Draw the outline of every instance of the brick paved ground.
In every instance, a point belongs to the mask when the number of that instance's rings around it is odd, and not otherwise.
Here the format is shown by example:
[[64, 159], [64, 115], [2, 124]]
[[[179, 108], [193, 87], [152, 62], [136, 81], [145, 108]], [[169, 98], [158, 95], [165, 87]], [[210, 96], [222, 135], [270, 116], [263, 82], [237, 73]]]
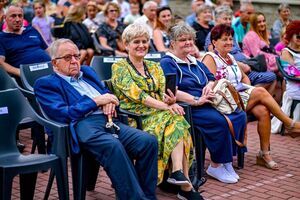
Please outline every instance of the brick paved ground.
[[[273, 156], [280, 166], [280, 171], [274, 171], [255, 165], [255, 156], [259, 149], [259, 142], [255, 122], [248, 124], [248, 152], [245, 157], [245, 168], [237, 171], [241, 178], [237, 184], [224, 184], [210, 178], [204, 186], [200, 188], [205, 199], [228, 199], [232, 200], [237, 199], [249, 199], [253, 200], [260, 199], [271, 199], [275, 200], [280, 199], [288, 199], [293, 200], [300, 199], [300, 137], [293, 139], [286, 136], [272, 135], [271, 140], [271, 147]], [[87, 192], [87, 200], [97, 199], [106, 200], [114, 199], [114, 191], [111, 187], [111, 183], [103, 170], [101, 170], [97, 183], [95, 191], [91, 192]], [[42, 199], [48, 179], [48, 173], [42, 173], [44, 174], [39, 174], [35, 194], [35, 199]], [[159, 200], [166, 200], [177, 199], [174, 194], [165, 193], [157, 189], [157, 195]], [[29, 130], [21, 132], [21, 140], [27, 144], [25, 151], [27, 154], [30, 149]], [[12, 199], [19, 199], [19, 191], [18, 178], [15, 178], [14, 182]], [[58, 199], [56, 186], [53, 186], [50, 199]], [[207, 158], [206, 163], [206, 167], [209, 162]], [[70, 177], [68, 182], [71, 182]], [[71, 183], [69, 188], [72, 188]]]

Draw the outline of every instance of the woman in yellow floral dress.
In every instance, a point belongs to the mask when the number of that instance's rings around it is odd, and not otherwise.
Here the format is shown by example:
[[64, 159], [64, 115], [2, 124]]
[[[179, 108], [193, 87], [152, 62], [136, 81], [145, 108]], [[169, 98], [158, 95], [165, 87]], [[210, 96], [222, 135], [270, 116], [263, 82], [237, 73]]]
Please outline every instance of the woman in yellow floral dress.
[[149, 46], [149, 34], [147, 30], [144, 26], [137, 24], [131, 24], [123, 31], [122, 39], [128, 52], [129, 57], [121, 60], [112, 66], [112, 82], [116, 96], [120, 99], [120, 108], [142, 115], [142, 122], [143, 130], [155, 135], [157, 138], [159, 146], [158, 161], [158, 185], [163, 179], [163, 173], [170, 162], [172, 172], [167, 181], [172, 184], [181, 185], [181, 194], [195, 197], [190, 199], [198, 199], [199, 194], [195, 192], [188, 178], [188, 173], [190, 154], [190, 150], [192, 147], [192, 141], [188, 129], [190, 126], [183, 116], [184, 113], [183, 108], [176, 104], [176, 98], [169, 90], [169, 95], [164, 94], [165, 88], [165, 78], [162, 70], [158, 63], [150, 61], [144, 60], [144, 56], [147, 54]]

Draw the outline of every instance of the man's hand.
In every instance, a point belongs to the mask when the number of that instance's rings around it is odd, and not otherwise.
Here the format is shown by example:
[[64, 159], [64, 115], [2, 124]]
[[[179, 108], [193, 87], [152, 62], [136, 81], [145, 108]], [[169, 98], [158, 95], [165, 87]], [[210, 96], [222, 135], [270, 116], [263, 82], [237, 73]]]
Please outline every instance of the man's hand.
[[115, 109], [116, 105], [112, 103], [108, 103], [108, 104], [102, 106], [103, 112], [103, 113], [109, 117], [117, 117], [117, 114]]
[[93, 98], [93, 99], [97, 105], [98, 106], [103, 106], [110, 103], [115, 104], [113, 105], [118, 106], [119, 104], [119, 102], [116, 96], [108, 93], [105, 93], [107, 94], [96, 96], [98, 97]]

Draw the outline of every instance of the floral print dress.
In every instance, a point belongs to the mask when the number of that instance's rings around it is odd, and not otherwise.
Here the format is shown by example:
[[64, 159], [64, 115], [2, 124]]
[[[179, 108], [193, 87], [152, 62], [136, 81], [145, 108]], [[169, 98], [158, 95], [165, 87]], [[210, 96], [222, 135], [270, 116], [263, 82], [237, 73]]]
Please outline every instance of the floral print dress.
[[192, 141], [191, 136], [188, 130], [190, 126], [183, 116], [172, 114], [167, 110], [160, 110], [146, 106], [144, 103], [147, 97], [150, 96], [160, 101], [163, 101], [163, 93], [165, 89], [165, 78], [162, 70], [158, 63], [145, 60], [144, 63], [148, 68], [149, 76], [145, 77], [139, 74], [139, 72], [132, 66], [128, 63], [126, 59], [123, 59], [112, 65], [112, 83], [114, 88], [114, 92], [119, 99], [121, 108], [142, 115], [142, 122], [143, 130], [151, 134], [155, 135], [158, 141], [159, 148], [158, 153], [158, 184], [162, 182], [164, 171], [168, 166], [171, 153], [178, 143], [183, 139], [184, 147], [184, 153], [187, 159], [191, 161], [190, 150], [192, 147]]

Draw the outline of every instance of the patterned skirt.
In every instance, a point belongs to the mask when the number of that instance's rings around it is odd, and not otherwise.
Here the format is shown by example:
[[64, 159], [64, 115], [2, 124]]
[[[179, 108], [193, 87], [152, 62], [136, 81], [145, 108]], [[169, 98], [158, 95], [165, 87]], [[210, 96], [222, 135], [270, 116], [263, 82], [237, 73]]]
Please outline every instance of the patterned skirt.
[[167, 169], [169, 161], [171, 161], [170, 156], [173, 150], [180, 141], [183, 141], [184, 147], [184, 154], [191, 163], [192, 158], [191, 151], [190, 151], [193, 145], [191, 136], [188, 130], [190, 126], [183, 116], [172, 114], [168, 111], [157, 110], [156, 112], [150, 115], [143, 116], [142, 122], [143, 126], [143, 130], [151, 134], [155, 135], [158, 141], [158, 185], [162, 182], [163, 178], [164, 170]]

